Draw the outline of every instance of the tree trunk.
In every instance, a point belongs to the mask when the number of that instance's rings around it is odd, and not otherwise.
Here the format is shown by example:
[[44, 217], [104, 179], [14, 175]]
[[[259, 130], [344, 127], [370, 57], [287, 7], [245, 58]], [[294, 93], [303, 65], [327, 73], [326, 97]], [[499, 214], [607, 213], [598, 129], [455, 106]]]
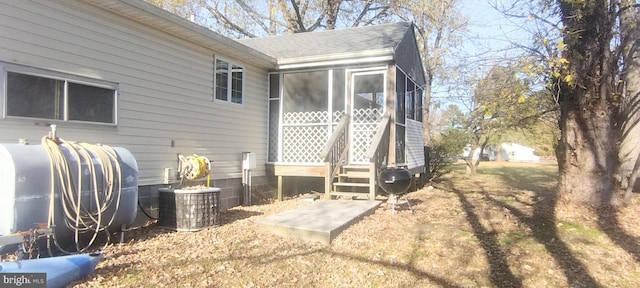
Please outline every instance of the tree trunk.
[[640, 167], [640, 53], [639, 49], [640, 29], [637, 24], [640, 23], [640, 17], [637, 7], [636, 9], [630, 8], [636, 2], [632, 0], [621, 0], [622, 12], [620, 18], [620, 26], [622, 38], [623, 68], [622, 75], [623, 85], [622, 97], [623, 104], [621, 108], [624, 121], [621, 127], [621, 139], [619, 155], [620, 166], [616, 178], [621, 183], [621, 187], [624, 191], [625, 199], [630, 197], [636, 181]]
[[[477, 144], [472, 145], [470, 152], [468, 156], [464, 158], [466, 165], [466, 170], [467, 174], [471, 175], [475, 175], [477, 172], [477, 168], [479, 165], [481, 160], [487, 143], [488, 143], [489, 137], [482, 141], [475, 140]], [[478, 157], [474, 160], [475, 151], [479, 149]]]
[[339, 9], [342, 2], [341, 0], [327, 0], [326, 5], [327, 3], [326, 11], [325, 9], [326, 21], [326, 25], [325, 30], [334, 30], [336, 26], [337, 18], [339, 13]]
[[276, 13], [275, 13], [277, 8], [276, 4], [273, 2], [276, 0], [268, 0], [267, 2], [268, 14], [268, 19], [269, 27], [267, 32], [269, 36], [273, 36], [276, 35], [277, 29], [277, 24]]
[[596, 206], [618, 204], [614, 194], [615, 188], [614, 174], [617, 162], [616, 134], [610, 120], [612, 112], [607, 105], [599, 103], [587, 103], [590, 95], [586, 93], [573, 101], [565, 101], [561, 107], [560, 129], [563, 133], [557, 149], [560, 174], [558, 188], [561, 195], [572, 202]]
[[[559, 122], [562, 135], [557, 150], [559, 174], [558, 192], [564, 198], [572, 202], [595, 206], [618, 205], [620, 201], [615, 192], [619, 190], [619, 182], [614, 179], [619, 166], [618, 155], [618, 127], [620, 98], [615, 94], [617, 66], [617, 58], [610, 52], [615, 22], [615, 15], [607, 13], [616, 3], [600, 0], [588, 0], [577, 3], [565, 0], [558, 0], [562, 17], [565, 48], [562, 57], [568, 61], [568, 67], [561, 70], [562, 75], [556, 78], [561, 113]], [[574, 81], [567, 81], [566, 75], [574, 77]]]
[[475, 175], [477, 172], [477, 166], [475, 162], [474, 162], [472, 158], [468, 159], [465, 159], [466, 165], [466, 173], [469, 175]]
[[466, 173], [469, 175], [473, 175], [477, 174], [477, 169], [480, 163], [482, 156], [482, 151], [477, 159], [473, 159], [473, 156], [472, 156], [468, 158], [469, 159], [465, 158], [466, 168]]

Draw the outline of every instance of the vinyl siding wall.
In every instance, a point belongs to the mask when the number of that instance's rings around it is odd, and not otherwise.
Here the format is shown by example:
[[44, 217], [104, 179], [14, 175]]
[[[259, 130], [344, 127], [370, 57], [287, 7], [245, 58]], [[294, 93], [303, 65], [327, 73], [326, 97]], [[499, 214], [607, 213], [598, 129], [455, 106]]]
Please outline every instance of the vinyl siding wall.
[[417, 121], [408, 119], [406, 121], [406, 158], [408, 169], [411, 170], [419, 168], [424, 172], [425, 161], [424, 154], [424, 147], [422, 135], [422, 122]]
[[417, 85], [422, 86], [426, 83], [419, 49], [417, 45], [413, 26], [404, 36], [403, 40], [401, 41], [396, 49], [394, 57], [397, 65], [411, 78], [414, 80]]
[[[40, 140], [49, 130], [48, 123], [58, 124], [58, 136], [65, 139], [123, 147], [132, 152], [138, 163], [139, 171], [139, 185], [155, 185], [161, 183], [164, 167], [177, 167], [177, 154], [206, 156], [213, 161], [212, 179], [232, 179], [241, 177], [241, 152], [256, 152], [257, 167], [252, 176], [264, 176], [267, 127], [267, 72], [236, 59], [219, 55], [244, 67], [244, 103], [240, 106], [213, 100], [213, 58], [216, 53], [215, 47], [203, 47], [183, 41], [150, 27], [84, 3], [69, 0], [61, 1], [24, 1], [0, 0], [0, 62], [23, 65], [112, 82], [119, 85], [117, 126], [84, 124], [22, 119], [0, 119], [0, 143], [15, 143], [19, 138], [28, 139], [31, 144], [39, 144]], [[173, 140], [175, 147], [170, 147]]]

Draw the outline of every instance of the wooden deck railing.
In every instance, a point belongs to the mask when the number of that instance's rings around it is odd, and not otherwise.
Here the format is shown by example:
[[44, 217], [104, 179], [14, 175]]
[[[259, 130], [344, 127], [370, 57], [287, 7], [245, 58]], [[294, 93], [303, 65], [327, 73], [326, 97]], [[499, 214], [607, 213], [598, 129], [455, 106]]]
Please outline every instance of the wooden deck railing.
[[325, 193], [330, 193], [333, 180], [336, 177], [340, 170], [340, 166], [344, 161], [348, 152], [349, 145], [348, 140], [348, 128], [350, 119], [350, 115], [346, 114], [342, 118], [333, 132], [331, 137], [327, 143], [322, 154], [326, 168], [325, 187]]
[[372, 140], [371, 145], [367, 152], [367, 159], [369, 159], [370, 176], [369, 177], [369, 199], [374, 201], [377, 186], [376, 181], [379, 170], [388, 164], [387, 162], [389, 149], [390, 113], [385, 113]]

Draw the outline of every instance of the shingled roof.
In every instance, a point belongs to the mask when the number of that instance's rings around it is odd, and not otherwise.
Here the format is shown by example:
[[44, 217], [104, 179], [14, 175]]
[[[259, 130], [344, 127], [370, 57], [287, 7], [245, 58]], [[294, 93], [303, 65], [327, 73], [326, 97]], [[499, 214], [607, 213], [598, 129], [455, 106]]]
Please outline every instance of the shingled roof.
[[318, 61], [324, 61], [370, 57], [393, 56], [395, 50], [408, 32], [414, 26], [409, 22], [399, 22], [397, 23], [333, 30], [292, 34], [260, 38], [254, 38], [237, 40], [241, 43], [277, 59], [278, 64], [296, 63]]

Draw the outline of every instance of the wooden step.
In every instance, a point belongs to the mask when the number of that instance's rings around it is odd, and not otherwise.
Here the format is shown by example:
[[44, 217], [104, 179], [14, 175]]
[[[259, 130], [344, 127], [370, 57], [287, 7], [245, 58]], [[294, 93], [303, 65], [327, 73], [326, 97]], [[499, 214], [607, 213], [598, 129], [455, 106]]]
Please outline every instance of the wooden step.
[[370, 165], [345, 165], [341, 167], [341, 173], [337, 175], [332, 184], [332, 190], [329, 194], [333, 196], [364, 197], [371, 198], [370, 191]]
[[343, 170], [369, 170], [369, 166], [367, 165], [344, 165], [342, 166]]
[[370, 173], [367, 171], [346, 171], [344, 172], [339, 174], [340, 177], [355, 178], [363, 179], [367, 179], [370, 177]]
[[333, 183], [333, 191], [336, 192], [344, 192], [361, 193], [365, 193], [365, 194], [369, 192], [369, 184], [367, 183], [352, 183], [348, 182], [346, 183], [342, 182], [344, 183]]
[[369, 187], [370, 184], [369, 183], [353, 182], [336, 182], [332, 184], [334, 185], [334, 187], [338, 186], [347, 187]]

